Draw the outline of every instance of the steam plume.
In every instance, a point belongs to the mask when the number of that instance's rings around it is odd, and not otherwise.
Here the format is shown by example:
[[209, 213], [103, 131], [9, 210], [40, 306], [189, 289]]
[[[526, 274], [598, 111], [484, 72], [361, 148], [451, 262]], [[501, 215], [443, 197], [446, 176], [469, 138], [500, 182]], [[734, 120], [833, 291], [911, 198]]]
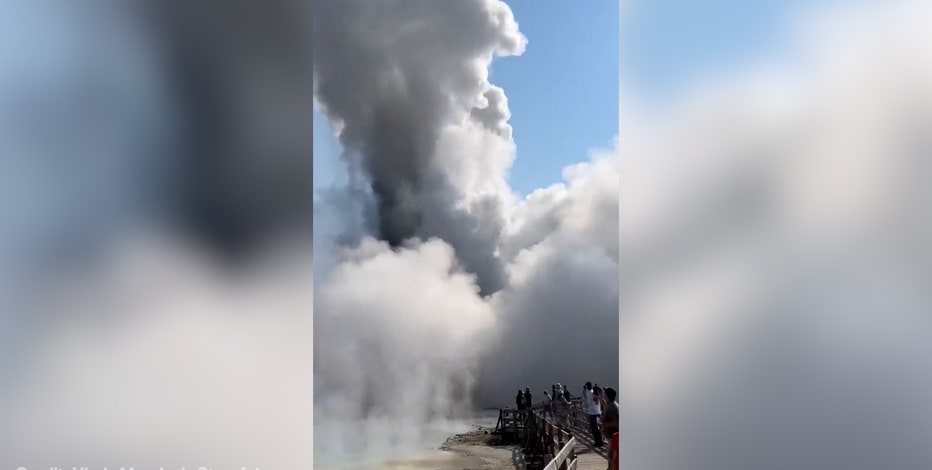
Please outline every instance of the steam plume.
[[[522, 54], [526, 41], [520, 33], [509, 8], [499, 1], [471, 1], [446, 4], [425, 1], [383, 2], [320, 2], [314, 21], [315, 55], [315, 85], [317, 101], [336, 127], [349, 164], [366, 174], [374, 199], [376, 236], [396, 247], [409, 238], [440, 236], [455, 246], [458, 257], [471, 272], [480, 273], [480, 283], [487, 294], [501, 287], [500, 267], [494, 253], [502, 216], [488, 213], [497, 203], [493, 200], [464, 201], [450, 168], [446, 168], [438, 150], [448, 126], [462, 126], [465, 118], [475, 125], [470, 134], [487, 131], [511, 137], [506, 123], [508, 112], [502, 91], [488, 84], [488, 67], [493, 57]], [[488, 176], [501, 178], [502, 163]]]
[[[499, 1], [476, 0], [444, 4], [426, 1], [384, 2], [323, 2], [315, 20], [315, 89], [318, 102], [342, 144], [351, 184], [317, 194], [315, 213], [315, 262], [319, 262], [315, 322], [316, 423], [328, 429], [344, 429], [345, 435], [314, 444], [319, 455], [339, 449], [378, 454], [413, 447], [434, 428], [477, 407], [508, 405], [516, 387], [531, 386], [537, 396], [556, 381], [581, 384], [587, 380], [613, 384], [617, 379], [617, 318], [618, 284], [616, 147], [592, 153], [589, 162], [569, 167], [564, 175], [567, 182], [537, 191], [525, 200], [517, 200], [507, 182], [507, 171], [516, 157], [506, 91], [487, 81], [493, 58], [521, 54], [527, 44], [508, 6]], [[364, 436], [368, 450], [344, 439]]]

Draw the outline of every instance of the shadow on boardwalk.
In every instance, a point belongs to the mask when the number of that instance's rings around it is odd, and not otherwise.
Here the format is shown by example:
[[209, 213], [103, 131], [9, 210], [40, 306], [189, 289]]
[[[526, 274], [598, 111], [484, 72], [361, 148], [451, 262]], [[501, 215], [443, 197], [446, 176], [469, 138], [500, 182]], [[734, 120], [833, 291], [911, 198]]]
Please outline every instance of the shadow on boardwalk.
[[577, 453], [578, 455], [589, 453], [595, 454], [603, 458], [607, 461], [609, 456], [609, 446], [606, 444], [599, 448], [594, 447], [594, 441], [588, 428], [583, 429], [583, 428], [576, 426], [571, 426], [569, 429], [574, 436], [581, 445], [577, 445]]

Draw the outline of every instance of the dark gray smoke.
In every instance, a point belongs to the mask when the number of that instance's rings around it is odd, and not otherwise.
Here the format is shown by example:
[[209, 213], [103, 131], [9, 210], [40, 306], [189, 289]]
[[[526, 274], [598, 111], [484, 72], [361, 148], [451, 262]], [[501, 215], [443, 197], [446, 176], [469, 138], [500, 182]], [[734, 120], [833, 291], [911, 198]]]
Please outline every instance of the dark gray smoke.
[[501, 266], [495, 255], [495, 246], [503, 221], [491, 199], [464, 206], [461, 191], [451, 181], [450, 169], [444, 167], [437, 147], [445, 128], [471, 116], [475, 123], [510, 137], [503, 94], [487, 82], [488, 66], [494, 54], [505, 55], [521, 54], [526, 43], [506, 6], [500, 2], [474, 1], [443, 3], [422, 0], [377, 2], [353, 0], [317, 2], [313, 26], [315, 43], [314, 66], [315, 86], [318, 103], [334, 124], [351, 166], [360, 168], [367, 175], [375, 208], [377, 236], [395, 248], [409, 238], [438, 236], [450, 242], [467, 269], [479, 275], [484, 292], [495, 292], [502, 284]]

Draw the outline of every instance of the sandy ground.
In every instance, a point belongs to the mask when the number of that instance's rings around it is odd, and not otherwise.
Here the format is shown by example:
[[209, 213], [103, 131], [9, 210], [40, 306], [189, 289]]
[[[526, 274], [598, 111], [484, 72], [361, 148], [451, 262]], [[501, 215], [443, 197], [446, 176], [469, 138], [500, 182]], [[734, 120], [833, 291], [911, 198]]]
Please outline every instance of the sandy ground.
[[467, 433], [452, 436], [441, 446], [441, 450], [429, 452], [408, 458], [383, 461], [374, 466], [370, 464], [364, 468], [403, 470], [407, 469], [416, 470], [515, 470], [524, 468], [522, 455], [519, 446], [498, 446], [491, 434], [491, 429], [479, 427]]
[[485, 469], [492, 470], [512, 470], [524, 467], [513, 463], [513, 450], [508, 448], [496, 448], [476, 446], [462, 446], [456, 445], [447, 450], [443, 450], [415, 458], [382, 462], [381, 469], [401, 469], [474, 470]]

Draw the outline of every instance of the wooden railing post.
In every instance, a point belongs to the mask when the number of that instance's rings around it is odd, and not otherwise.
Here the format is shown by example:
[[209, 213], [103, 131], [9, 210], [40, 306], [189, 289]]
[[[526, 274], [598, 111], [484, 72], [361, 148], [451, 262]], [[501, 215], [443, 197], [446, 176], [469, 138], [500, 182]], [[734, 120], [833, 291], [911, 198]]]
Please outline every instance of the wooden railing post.
[[568, 459], [571, 463], [571, 465], [568, 465], [567, 470], [575, 470], [577, 455], [575, 451], [575, 447], [573, 447], [569, 455]]
[[557, 454], [547, 465], [544, 470], [555, 470], [558, 468], [563, 468], [573, 451], [575, 446], [575, 439], [571, 438], [560, 450]]
[[562, 431], [558, 429], [554, 429], [554, 439], [551, 440], [551, 446], [555, 449], [562, 449], [565, 444], [563, 437]]
[[[552, 444], [555, 448], [562, 449], [564, 444], [563, 443], [563, 437], [562, 433], [558, 429], [552, 439]], [[565, 470], [565, 462], [558, 467], [562, 470]]]
[[542, 453], [546, 454], [550, 453], [550, 450], [546, 443], [551, 431], [551, 426], [549, 422], [545, 420], [542, 420], [543, 431], [540, 437], [539, 446]]
[[538, 447], [539, 437], [542, 431], [541, 426], [542, 424], [538, 416], [535, 412], [532, 416], [533, 420], [534, 432], [533, 438], [528, 440], [530, 445], [532, 453]]
[[514, 438], [517, 442], [518, 436], [518, 431], [517, 422], [518, 418], [516, 412], [512, 412], [512, 426]]

